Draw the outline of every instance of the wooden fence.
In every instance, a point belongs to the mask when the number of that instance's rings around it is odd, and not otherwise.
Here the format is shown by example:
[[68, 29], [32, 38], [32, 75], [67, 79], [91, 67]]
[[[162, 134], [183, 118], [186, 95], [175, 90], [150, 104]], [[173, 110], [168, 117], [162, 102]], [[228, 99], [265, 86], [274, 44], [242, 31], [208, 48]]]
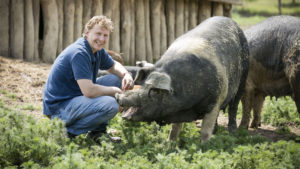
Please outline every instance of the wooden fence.
[[0, 20], [1, 24], [0, 29], [0, 55], [15, 58], [19, 58], [30, 61], [40, 61], [52, 63], [60, 52], [66, 47], [82, 35], [83, 28], [86, 22], [93, 16], [102, 14], [111, 18], [114, 23], [114, 31], [111, 33], [109, 41], [105, 48], [122, 53], [126, 64], [132, 65], [138, 60], [146, 60], [153, 63], [157, 61], [174, 39], [191, 29], [207, 18], [213, 16], [226, 16], [230, 17], [231, 8], [232, 4], [240, 4], [242, 0], [1, 0], [0, 5]]

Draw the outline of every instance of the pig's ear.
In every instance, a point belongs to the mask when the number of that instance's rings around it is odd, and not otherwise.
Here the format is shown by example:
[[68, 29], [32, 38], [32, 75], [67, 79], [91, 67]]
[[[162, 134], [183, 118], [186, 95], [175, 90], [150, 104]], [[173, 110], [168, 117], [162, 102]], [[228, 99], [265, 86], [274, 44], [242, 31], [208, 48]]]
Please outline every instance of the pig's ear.
[[151, 73], [145, 82], [146, 85], [150, 85], [152, 87], [150, 88], [156, 89], [165, 90], [169, 92], [173, 92], [173, 90], [171, 86], [171, 79], [169, 75], [165, 73], [159, 72], [154, 72], [152, 73]]
[[142, 85], [144, 82], [146, 78], [154, 69], [154, 67], [147, 67], [140, 69], [137, 73], [137, 74], [134, 80], [134, 81], [136, 85]]

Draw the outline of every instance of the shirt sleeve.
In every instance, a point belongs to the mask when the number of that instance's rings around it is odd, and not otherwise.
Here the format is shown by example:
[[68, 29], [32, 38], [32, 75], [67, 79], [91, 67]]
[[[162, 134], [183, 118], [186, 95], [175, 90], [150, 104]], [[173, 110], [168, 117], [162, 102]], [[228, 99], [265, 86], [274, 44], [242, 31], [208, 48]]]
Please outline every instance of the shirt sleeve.
[[112, 67], [114, 63], [114, 61], [111, 57], [111, 55], [110, 57], [104, 49], [99, 52], [100, 58], [100, 67], [98, 67], [102, 70], [106, 70]]
[[89, 60], [89, 56], [85, 56], [81, 53], [78, 53], [73, 56], [71, 61], [71, 65], [75, 80], [84, 79], [88, 79], [92, 80], [92, 74], [91, 61]]

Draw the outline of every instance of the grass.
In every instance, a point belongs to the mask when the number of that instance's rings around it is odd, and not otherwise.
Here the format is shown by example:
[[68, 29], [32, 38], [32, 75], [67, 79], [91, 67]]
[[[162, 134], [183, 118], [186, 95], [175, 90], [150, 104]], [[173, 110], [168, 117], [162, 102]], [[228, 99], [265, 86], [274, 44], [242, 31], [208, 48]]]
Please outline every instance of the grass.
[[[263, 20], [268, 17], [272, 16], [279, 15], [278, 5], [278, 1], [276, 0], [244, 0], [243, 5], [239, 6], [235, 6], [233, 7], [232, 18], [240, 25], [242, 29], [245, 29], [252, 25], [253, 25]], [[281, 6], [282, 15], [285, 15], [300, 16], [300, 5], [299, 1], [294, 4], [293, 5], [292, 0], [282, 0], [282, 8]]]

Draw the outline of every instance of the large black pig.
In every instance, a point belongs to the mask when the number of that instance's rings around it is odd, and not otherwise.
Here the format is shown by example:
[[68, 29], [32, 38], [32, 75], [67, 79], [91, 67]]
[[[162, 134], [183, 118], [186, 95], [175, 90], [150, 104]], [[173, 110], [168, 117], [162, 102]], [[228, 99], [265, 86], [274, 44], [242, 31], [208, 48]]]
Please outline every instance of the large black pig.
[[139, 89], [132, 91], [128, 91], [122, 94], [117, 94], [116, 97], [120, 105], [126, 107], [130, 107], [123, 117], [128, 120], [137, 121], [155, 121], [159, 123], [176, 123], [173, 127], [170, 133], [169, 139], [175, 140], [181, 128], [181, 122], [190, 122], [199, 119], [203, 119], [201, 131], [201, 137], [202, 141], [207, 141], [211, 136], [219, 111], [229, 105], [230, 112], [230, 126], [236, 129], [236, 124], [235, 119], [238, 103], [242, 95], [248, 70], [249, 59], [248, 58], [248, 47], [246, 39], [243, 32], [233, 20], [225, 17], [214, 17], [204, 21], [198, 26], [192, 30], [181, 36], [174, 41], [154, 67], [146, 68], [142, 68], [138, 73], [136, 80], [145, 80], [143, 86]]
[[284, 16], [275, 16], [267, 19], [245, 30], [245, 35], [248, 41], [250, 53], [250, 62], [248, 78], [247, 77], [245, 93], [242, 98], [243, 110], [243, 115], [240, 127], [248, 128], [250, 120], [250, 113], [253, 108], [254, 119], [249, 127], [256, 128], [260, 127], [261, 116], [261, 111], [265, 97], [270, 96], [280, 97], [281, 96], [292, 96], [295, 100], [298, 112], [300, 112], [300, 17]]

